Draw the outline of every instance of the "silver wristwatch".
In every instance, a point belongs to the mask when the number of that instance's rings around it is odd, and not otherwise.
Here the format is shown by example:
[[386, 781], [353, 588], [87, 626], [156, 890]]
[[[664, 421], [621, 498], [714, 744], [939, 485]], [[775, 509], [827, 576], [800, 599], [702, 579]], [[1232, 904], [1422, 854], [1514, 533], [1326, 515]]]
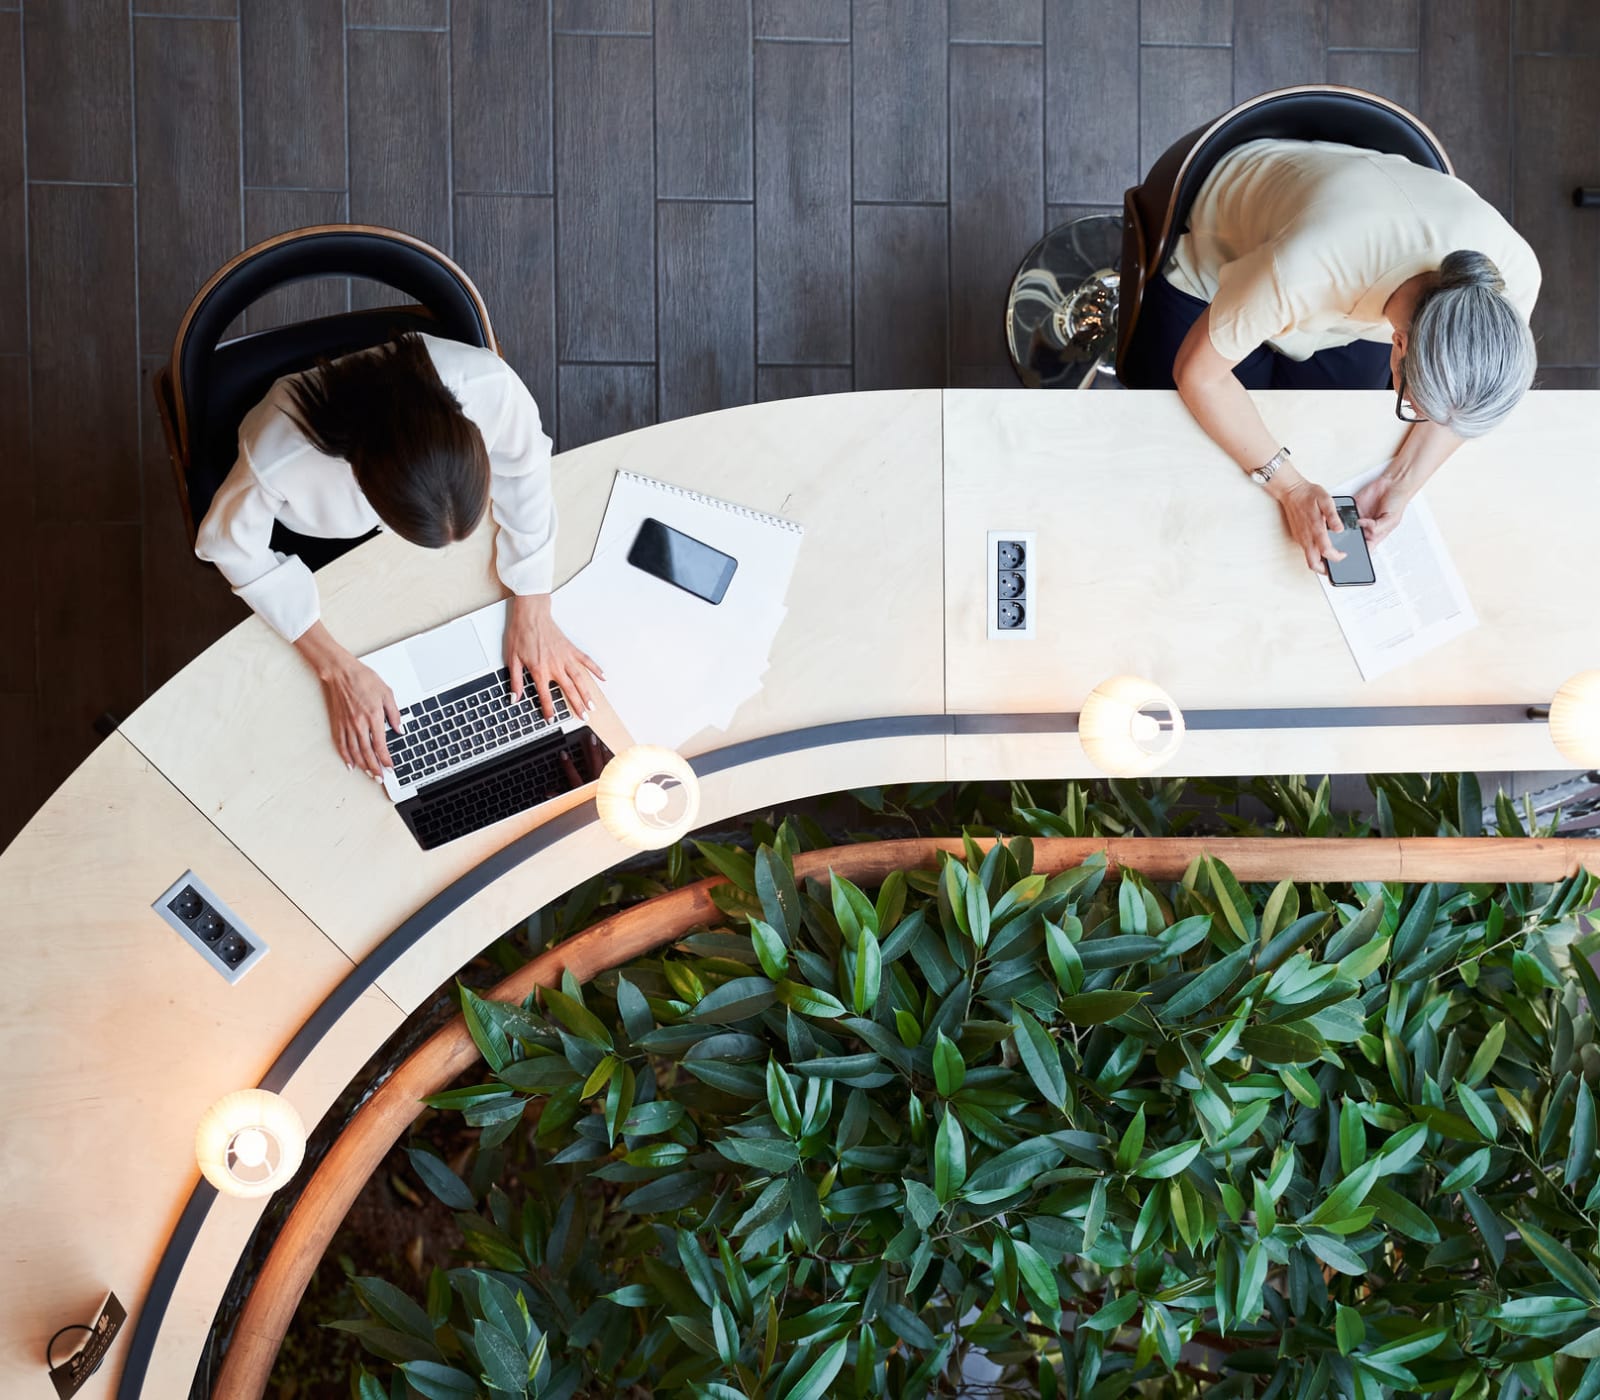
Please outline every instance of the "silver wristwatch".
[[1282, 447], [1261, 467], [1250, 473], [1251, 479], [1261, 486], [1268, 485], [1279, 469], [1290, 463], [1290, 450], [1286, 447]]

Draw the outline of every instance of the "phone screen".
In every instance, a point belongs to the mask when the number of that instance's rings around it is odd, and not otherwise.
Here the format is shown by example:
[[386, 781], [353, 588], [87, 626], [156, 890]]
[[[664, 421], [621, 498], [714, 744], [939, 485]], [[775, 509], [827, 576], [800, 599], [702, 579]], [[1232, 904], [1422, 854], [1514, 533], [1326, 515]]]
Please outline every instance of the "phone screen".
[[1359, 515], [1354, 498], [1346, 496], [1333, 497], [1334, 505], [1343, 525], [1343, 531], [1329, 533], [1334, 548], [1347, 554], [1343, 560], [1327, 560], [1329, 582], [1335, 586], [1370, 585], [1375, 583], [1375, 573], [1364, 534], [1359, 524]]
[[737, 568], [737, 560], [651, 517], [642, 522], [628, 556], [628, 563], [713, 605], [721, 602]]

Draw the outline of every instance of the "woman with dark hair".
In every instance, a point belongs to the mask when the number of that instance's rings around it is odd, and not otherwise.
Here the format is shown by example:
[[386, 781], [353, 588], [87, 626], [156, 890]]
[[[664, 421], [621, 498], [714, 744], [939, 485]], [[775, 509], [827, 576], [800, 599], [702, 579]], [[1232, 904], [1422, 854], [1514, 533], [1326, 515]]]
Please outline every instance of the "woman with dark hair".
[[548, 470], [551, 447], [528, 389], [493, 351], [425, 335], [409, 335], [278, 380], [240, 426], [238, 459], [199, 527], [196, 555], [215, 564], [246, 603], [304, 656], [323, 684], [335, 745], [348, 767], [360, 766], [377, 779], [392, 762], [384, 738], [386, 720], [399, 733], [402, 721], [390, 687], [335, 640], [322, 621], [314, 575], [298, 557], [276, 553], [269, 544], [275, 521], [312, 538], [351, 538], [383, 526], [415, 545], [433, 550], [469, 537], [489, 510], [496, 524], [496, 570], [512, 594], [504, 646], [514, 699], [523, 700], [523, 672], [532, 676], [532, 696], [549, 717], [549, 684], [557, 684], [574, 710], [586, 713], [593, 701], [587, 672], [604, 679], [596, 664], [565, 637], [550, 616], [556, 520]]

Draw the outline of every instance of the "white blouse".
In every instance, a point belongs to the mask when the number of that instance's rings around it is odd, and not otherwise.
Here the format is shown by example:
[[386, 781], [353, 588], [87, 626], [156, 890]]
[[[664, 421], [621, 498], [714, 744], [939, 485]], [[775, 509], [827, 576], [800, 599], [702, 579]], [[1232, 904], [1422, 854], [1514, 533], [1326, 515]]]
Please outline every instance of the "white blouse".
[[[365, 534], [382, 523], [360, 489], [348, 462], [317, 451], [290, 415], [289, 387], [299, 376], [279, 378], [240, 424], [238, 459], [214, 499], [197, 532], [196, 556], [217, 566], [239, 596], [285, 639], [293, 642], [319, 619], [320, 605], [313, 574], [299, 558], [274, 551], [269, 544], [274, 521], [312, 538], [351, 538]], [[556, 516], [550, 482], [551, 441], [542, 429], [537, 405], [514, 371], [492, 351], [426, 335], [422, 337], [440, 378], [482, 435], [491, 464], [491, 512], [496, 525], [496, 564], [501, 581], [516, 595], [549, 592], [553, 581]]]

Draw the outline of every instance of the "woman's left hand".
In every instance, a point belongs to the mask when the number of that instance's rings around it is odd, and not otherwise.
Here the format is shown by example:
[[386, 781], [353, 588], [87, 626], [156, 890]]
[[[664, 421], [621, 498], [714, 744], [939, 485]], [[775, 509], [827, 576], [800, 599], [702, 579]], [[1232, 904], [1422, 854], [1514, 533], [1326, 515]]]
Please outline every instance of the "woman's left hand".
[[552, 619], [550, 594], [512, 596], [505, 635], [505, 655], [513, 700], [521, 701], [524, 689], [524, 670], [532, 679], [531, 690], [546, 720], [555, 717], [549, 691], [552, 681], [567, 699], [568, 707], [575, 715], [586, 716], [593, 703], [593, 689], [590, 676], [603, 681], [605, 676], [596, 663], [572, 644]]

